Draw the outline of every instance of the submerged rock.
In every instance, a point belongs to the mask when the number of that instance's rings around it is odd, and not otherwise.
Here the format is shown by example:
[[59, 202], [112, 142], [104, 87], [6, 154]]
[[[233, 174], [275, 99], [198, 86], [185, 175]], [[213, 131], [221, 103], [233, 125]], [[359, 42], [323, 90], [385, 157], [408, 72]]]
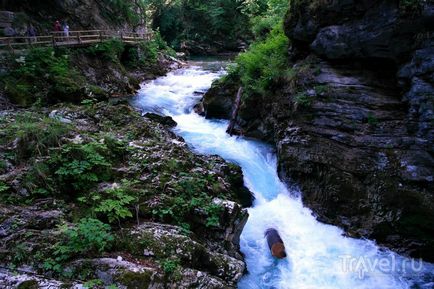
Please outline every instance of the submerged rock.
[[169, 127], [174, 127], [178, 124], [169, 116], [162, 116], [155, 113], [146, 113], [145, 116], [146, 117], [149, 119], [150, 119]]

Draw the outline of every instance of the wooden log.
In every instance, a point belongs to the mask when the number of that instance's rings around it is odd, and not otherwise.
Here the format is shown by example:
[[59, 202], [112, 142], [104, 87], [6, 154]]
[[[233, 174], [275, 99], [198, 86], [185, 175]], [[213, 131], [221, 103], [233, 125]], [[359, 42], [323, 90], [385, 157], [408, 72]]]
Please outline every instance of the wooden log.
[[268, 245], [272, 255], [278, 259], [282, 259], [286, 257], [286, 253], [284, 244], [277, 230], [273, 228], [270, 228], [265, 231], [265, 236], [267, 240]]
[[229, 133], [232, 137], [233, 133], [233, 130], [235, 126], [238, 113], [240, 105], [243, 89], [244, 88], [240, 87], [237, 93], [237, 94], [234, 107], [229, 125], [227, 129], [227, 133]]

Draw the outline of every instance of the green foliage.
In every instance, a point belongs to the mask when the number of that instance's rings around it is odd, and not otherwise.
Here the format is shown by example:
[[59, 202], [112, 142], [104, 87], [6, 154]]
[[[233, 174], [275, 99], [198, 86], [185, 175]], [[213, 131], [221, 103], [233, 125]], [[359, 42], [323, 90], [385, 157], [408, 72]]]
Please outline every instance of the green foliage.
[[114, 238], [110, 231], [111, 230], [109, 225], [103, 223], [96, 219], [86, 218], [80, 220], [78, 224], [72, 227], [61, 226], [62, 240], [55, 244], [53, 250], [53, 257], [47, 258], [44, 264], [44, 269], [48, 271], [53, 271], [60, 274], [63, 271], [62, 264], [70, 259], [74, 256], [87, 256], [104, 252], [104, 250], [109, 249], [114, 239]]
[[282, 25], [279, 23], [265, 40], [253, 44], [246, 53], [240, 54], [236, 60], [237, 68], [231, 73], [235, 73], [240, 76], [242, 84], [245, 90], [245, 95], [257, 94], [261, 95], [271, 88], [274, 83], [278, 82], [284, 73], [288, 66], [287, 56], [288, 38], [284, 35]]
[[23, 113], [17, 115], [14, 123], [6, 128], [6, 133], [7, 135], [5, 139], [8, 143], [17, 139], [18, 141], [16, 150], [14, 151], [16, 160], [19, 161], [35, 156], [43, 156], [47, 154], [50, 148], [61, 145], [61, 138], [67, 134], [71, 129], [70, 125], [62, 123], [58, 120], [32, 113]]
[[181, 264], [180, 265], [180, 261], [178, 258], [174, 258], [172, 259], [165, 259], [161, 261], [161, 265], [163, 270], [165, 274], [169, 275], [172, 274], [178, 270]]
[[31, 104], [39, 98], [45, 101], [54, 102], [64, 100], [73, 100], [81, 94], [85, 80], [76, 70], [71, 67], [68, 55], [60, 53], [56, 54], [52, 48], [35, 48], [28, 51], [26, 55], [20, 57], [15, 59], [14, 56], [10, 56], [10, 62], [15, 64], [3, 80], [6, 93], [14, 102], [20, 105], [26, 106]]
[[3, 193], [7, 192], [10, 188], [8, 185], [3, 182], [0, 182], [0, 194]]
[[158, 54], [163, 53], [167, 55], [176, 56], [176, 52], [171, 48], [167, 44], [162, 38], [158, 29], [154, 34], [153, 40], [142, 42], [137, 46], [133, 47], [129, 47], [126, 51], [127, 53], [126, 57], [125, 62], [129, 67], [136, 68], [145, 68], [149, 66], [156, 65], [158, 62]]
[[182, 42], [190, 42], [192, 41], [212, 45], [218, 44], [230, 48], [237, 48], [237, 40], [246, 38], [249, 34], [248, 15], [242, 13], [242, 9], [243, 5], [242, 1], [226, 0], [211, 0], [207, 1], [185, 0], [179, 0], [171, 1], [166, 3], [159, 0], [148, 0], [150, 7], [154, 9], [153, 22], [153, 29], [159, 28], [164, 39], [171, 45], [177, 48], [181, 47]]
[[208, 186], [212, 185], [213, 181], [211, 178], [205, 178], [197, 174], [192, 174], [180, 173], [182, 178], [173, 189], [177, 192], [175, 196], [166, 195], [159, 206], [155, 207], [152, 211], [154, 217], [162, 221], [174, 223], [182, 227], [187, 231], [190, 230], [191, 217], [195, 212], [200, 211], [206, 215], [206, 226], [211, 227], [219, 226], [219, 221], [221, 213], [223, 209], [220, 205], [214, 203], [212, 196], [206, 193]]
[[107, 189], [102, 192], [93, 192], [83, 197], [79, 198], [79, 201], [90, 206], [92, 212], [105, 216], [109, 221], [111, 223], [116, 222], [120, 223], [121, 219], [129, 218], [133, 216], [130, 210], [130, 206], [137, 200], [139, 192], [133, 186], [137, 183], [126, 180], [122, 180], [120, 185], [117, 184], [111, 188]]
[[23, 263], [27, 258], [29, 251], [25, 244], [23, 243], [19, 243], [21, 244], [17, 244], [12, 250], [12, 264], [17, 266]]
[[70, 143], [63, 146], [60, 151], [52, 155], [50, 162], [55, 171], [54, 173], [60, 186], [72, 187], [75, 191], [81, 192], [86, 191], [94, 187], [99, 182], [108, 180], [110, 176], [111, 164], [108, 159], [110, 152], [105, 144], [94, 142], [86, 144], [78, 144]]
[[34, 162], [28, 172], [24, 175], [23, 182], [23, 186], [28, 189], [31, 194], [37, 196], [48, 196], [50, 193], [55, 191], [53, 181], [50, 170], [49, 166], [44, 162]]
[[118, 63], [120, 60], [121, 56], [125, 49], [123, 42], [118, 39], [113, 39], [111, 40], [105, 41], [91, 46], [85, 50], [88, 54], [102, 59], [113, 63]]
[[98, 288], [103, 285], [104, 285], [103, 281], [99, 279], [91, 279], [93, 280], [86, 281], [83, 285], [84, 288], [92, 289], [94, 288]]
[[312, 97], [309, 96], [302, 92], [298, 93], [294, 96], [294, 101], [297, 107], [303, 107], [307, 108], [311, 106], [312, 104]]
[[258, 7], [253, 13], [254, 17], [252, 17], [250, 22], [252, 31], [254, 35], [257, 40], [262, 39], [268, 35], [273, 29], [277, 25], [281, 22], [288, 8], [288, 0], [258, 0], [245, 4], [249, 7], [253, 6]]

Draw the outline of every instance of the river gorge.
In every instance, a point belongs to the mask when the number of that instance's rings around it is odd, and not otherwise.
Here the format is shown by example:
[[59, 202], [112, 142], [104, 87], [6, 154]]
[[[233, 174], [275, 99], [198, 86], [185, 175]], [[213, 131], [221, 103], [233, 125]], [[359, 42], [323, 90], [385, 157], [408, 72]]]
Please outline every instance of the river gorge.
[[[239, 282], [238, 287], [243, 289], [276, 288], [301, 288], [305, 289], [322, 288], [358, 288], [362, 289], [432, 288], [434, 284], [434, 265], [417, 260], [406, 258], [379, 246], [370, 240], [345, 237], [344, 231], [337, 227], [320, 223], [308, 208], [304, 207], [295, 185], [289, 188], [279, 180], [274, 149], [267, 144], [251, 139], [229, 135], [225, 132], [229, 122], [225, 120], [208, 120], [193, 112], [193, 106], [201, 99], [202, 95], [211, 85], [212, 81], [220, 77], [225, 73], [225, 62], [193, 61], [187, 66], [143, 85], [132, 102], [134, 106], [144, 112], [160, 113], [173, 118], [178, 124], [174, 131], [185, 139], [192, 149], [201, 154], [212, 155], [216, 154], [241, 166], [246, 187], [254, 194], [254, 206], [248, 210], [249, 218], [240, 238], [241, 252], [244, 254], [248, 272]], [[264, 235], [265, 230], [271, 227], [278, 229], [286, 246], [288, 257], [283, 260], [275, 260], [269, 252]]]

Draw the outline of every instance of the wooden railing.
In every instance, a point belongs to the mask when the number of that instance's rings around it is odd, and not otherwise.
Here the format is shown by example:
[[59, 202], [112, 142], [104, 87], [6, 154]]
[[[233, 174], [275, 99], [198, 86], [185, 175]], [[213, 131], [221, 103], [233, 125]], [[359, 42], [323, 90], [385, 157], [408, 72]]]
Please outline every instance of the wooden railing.
[[0, 49], [24, 49], [32, 47], [45, 46], [62, 47], [86, 45], [102, 42], [111, 39], [118, 39], [125, 43], [132, 44], [136, 44], [140, 42], [152, 40], [153, 33], [118, 32], [106, 30], [84, 30], [82, 31], [70, 31], [68, 35], [63, 32], [53, 32], [49, 35], [31, 37], [27, 36], [5, 37], [0, 37]]

